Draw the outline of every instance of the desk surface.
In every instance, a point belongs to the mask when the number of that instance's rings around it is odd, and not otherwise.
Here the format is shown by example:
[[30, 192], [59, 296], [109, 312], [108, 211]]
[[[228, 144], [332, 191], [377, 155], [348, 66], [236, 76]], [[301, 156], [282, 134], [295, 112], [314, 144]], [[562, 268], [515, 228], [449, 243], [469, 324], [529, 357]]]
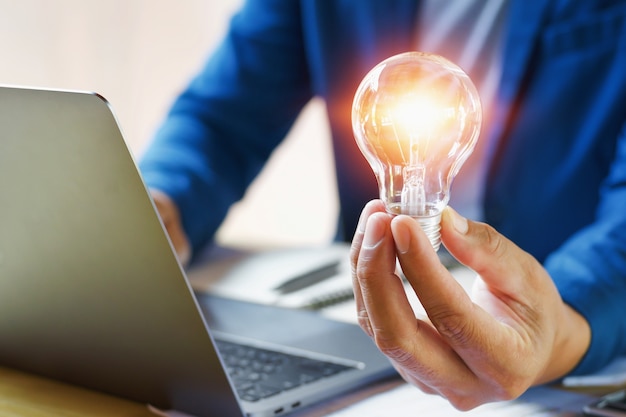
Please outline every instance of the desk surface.
[[[31, 375], [10, 369], [0, 367], [0, 416], [7, 417], [156, 417], [148, 409], [146, 405], [140, 404], [73, 386]], [[392, 379], [372, 385], [310, 408], [291, 414], [290, 417], [324, 417], [351, 405], [372, 397], [381, 392], [392, 390], [404, 383], [399, 379]], [[545, 415], [581, 415], [578, 413], [570, 413], [562, 414], [556, 411]], [[413, 415], [411, 406], [405, 415]], [[599, 392], [594, 395], [598, 396], [607, 392], [605, 387], [604, 392]], [[416, 389], [416, 398], [420, 398]]]
[[[156, 417], [145, 405], [36, 376], [17, 371], [12, 369], [0, 367], [0, 416], [9, 417]], [[402, 383], [400, 379], [391, 379], [371, 386], [311, 408], [306, 409], [292, 415], [296, 417], [322, 417], [372, 395], [394, 387]]]
[[6, 368], [0, 367], [0, 415], [14, 417], [82, 417], [86, 416], [101, 417], [155, 417], [144, 405], [135, 403], [125, 400], [27, 374]]

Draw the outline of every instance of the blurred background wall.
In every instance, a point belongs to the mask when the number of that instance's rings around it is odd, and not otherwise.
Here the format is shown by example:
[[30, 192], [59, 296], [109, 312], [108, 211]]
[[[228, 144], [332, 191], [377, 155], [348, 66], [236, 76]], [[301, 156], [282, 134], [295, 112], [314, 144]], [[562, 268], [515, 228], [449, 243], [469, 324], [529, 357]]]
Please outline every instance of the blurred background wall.
[[[217, 45], [226, 29], [230, 18], [244, 0], [0, 0], [0, 84], [97, 91], [111, 102], [128, 144], [137, 159], [151, 138], [174, 98]], [[323, 103], [316, 99], [309, 104], [285, 142], [274, 154], [269, 164], [248, 192], [244, 200], [233, 207], [217, 236], [220, 244], [249, 248], [268, 247], [311, 246], [323, 244], [331, 240], [334, 233], [337, 206], [332, 153]]]

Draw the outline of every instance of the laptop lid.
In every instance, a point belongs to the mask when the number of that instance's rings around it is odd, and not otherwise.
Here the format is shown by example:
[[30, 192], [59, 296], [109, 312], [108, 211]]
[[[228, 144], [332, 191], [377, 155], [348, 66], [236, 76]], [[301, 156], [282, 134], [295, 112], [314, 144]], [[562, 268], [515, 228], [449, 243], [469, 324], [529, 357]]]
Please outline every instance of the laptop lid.
[[189, 286], [175, 257], [107, 102], [96, 94], [0, 87], [0, 341], [0, 364], [161, 407], [179, 409], [200, 416], [229, 416], [242, 415]]
[[[166, 409], [176, 409], [198, 416], [279, 415], [393, 373], [390, 363], [356, 325], [329, 321], [316, 314], [194, 294], [171, 246], [148, 193], [107, 102], [97, 94], [0, 86], [0, 340], [0, 364]], [[289, 353], [302, 352], [319, 359], [327, 357], [348, 365], [353, 369], [328, 380], [312, 382], [262, 401], [249, 402], [237, 399], [213, 343], [215, 337], [252, 342], [262, 347], [281, 347]]]

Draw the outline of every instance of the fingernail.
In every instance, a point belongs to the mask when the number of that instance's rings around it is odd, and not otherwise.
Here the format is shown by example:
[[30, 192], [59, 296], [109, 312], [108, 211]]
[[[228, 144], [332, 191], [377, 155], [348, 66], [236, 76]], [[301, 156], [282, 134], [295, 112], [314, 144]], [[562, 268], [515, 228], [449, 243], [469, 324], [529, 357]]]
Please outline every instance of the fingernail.
[[392, 222], [392, 231], [397, 252], [401, 254], [408, 252], [410, 246], [411, 236], [409, 228], [405, 225], [403, 221], [401, 216], [397, 216]]
[[384, 236], [385, 232], [384, 226], [382, 222], [376, 220], [376, 215], [372, 215], [368, 219], [364, 237], [362, 245], [363, 248], [375, 248], [382, 240]]
[[451, 216], [452, 223], [455, 230], [461, 234], [467, 234], [469, 227], [468, 220], [459, 214], [452, 208], [448, 207], [448, 211]]

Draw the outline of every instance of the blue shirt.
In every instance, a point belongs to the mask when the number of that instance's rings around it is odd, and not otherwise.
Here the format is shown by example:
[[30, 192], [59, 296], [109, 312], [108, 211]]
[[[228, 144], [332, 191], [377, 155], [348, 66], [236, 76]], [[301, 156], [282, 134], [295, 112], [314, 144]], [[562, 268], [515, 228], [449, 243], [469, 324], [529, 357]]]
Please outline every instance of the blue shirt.
[[[573, 373], [591, 372], [626, 350], [626, 5], [626, 1], [512, 0], [509, 6], [503, 42], [502, 69], [489, 143], [498, 144], [487, 150], [488, 163], [483, 205], [485, 220], [543, 263], [566, 301], [589, 321], [592, 329], [591, 347]], [[238, 201], [293, 123], [303, 106], [315, 95], [325, 98], [332, 133], [341, 211], [338, 236], [350, 240], [363, 205], [378, 194], [375, 178], [358, 150], [351, 131], [350, 111], [353, 95], [362, 77], [377, 63], [394, 54], [414, 49], [417, 3], [413, 0], [249, 0], [232, 20], [227, 37], [203, 69], [179, 97], [140, 164], [148, 186], [164, 191], [178, 204], [185, 229], [195, 250], [210, 242], [231, 204]]]

